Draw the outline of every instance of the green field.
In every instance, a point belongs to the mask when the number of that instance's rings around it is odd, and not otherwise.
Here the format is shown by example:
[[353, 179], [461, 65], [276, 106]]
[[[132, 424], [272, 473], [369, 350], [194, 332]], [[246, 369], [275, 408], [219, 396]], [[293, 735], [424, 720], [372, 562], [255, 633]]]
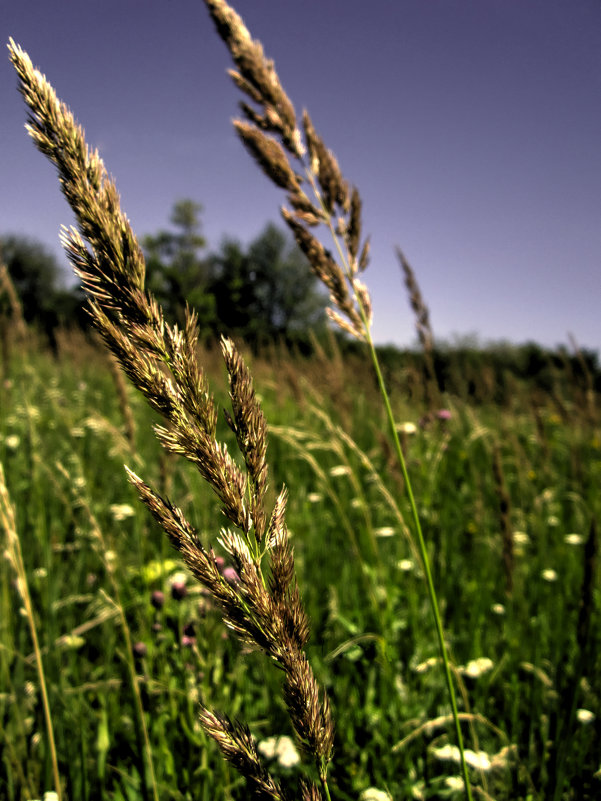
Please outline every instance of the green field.
[[[241, 776], [225, 762], [198, 722], [199, 702], [248, 724], [265, 755], [272, 736], [293, 736], [281, 692], [281, 673], [258, 652], [249, 652], [224, 626], [210, 599], [189, 575], [182, 590], [182, 563], [126, 479], [124, 464], [181, 507], [207, 544], [228, 559], [216, 541], [225, 522], [220, 505], [191, 464], [164, 453], [151, 432], [157, 418], [131, 386], [124, 391], [103, 351], [74, 336], [63, 337], [57, 360], [33, 344], [14, 348], [0, 385], [0, 451], [33, 609], [64, 797], [71, 799], [152, 799], [242, 799], [250, 796]], [[595, 399], [559, 385], [545, 395], [517, 382], [508, 403], [472, 402], [448, 395], [441, 399], [451, 418], [423, 420], [422, 388], [400, 362], [391, 398], [424, 531], [452, 662], [474, 799], [594, 799], [601, 793], [601, 637], [597, 562], [601, 449]], [[448, 699], [403, 481], [386, 436], [386, 423], [369, 364], [359, 356], [345, 358], [331, 345], [329, 353], [302, 360], [278, 351], [249, 361], [269, 428], [270, 502], [285, 482], [289, 491], [288, 520], [301, 594], [310, 619], [309, 659], [332, 704], [336, 735], [329, 780], [332, 799], [443, 799], [463, 795]], [[39, 799], [54, 785], [38, 667], [24, 603], [24, 578], [17, 581], [15, 539], [4, 529], [0, 613], [0, 798]], [[284, 787], [295, 788], [306, 767], [283, 752], [264, 759]], [[218, 404], [227, 407], [227, 381], [218, 349], [202, 354]], [[235, 438], [221, 418], [217, 430], [235, 454]]]

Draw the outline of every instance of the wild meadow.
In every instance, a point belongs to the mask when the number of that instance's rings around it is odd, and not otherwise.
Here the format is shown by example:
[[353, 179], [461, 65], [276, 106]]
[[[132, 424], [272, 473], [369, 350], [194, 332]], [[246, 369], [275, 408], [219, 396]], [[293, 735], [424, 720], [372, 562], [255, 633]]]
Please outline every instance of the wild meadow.
[[[330, 291], [332, 323], [358, 342], [350, 349], [333, 335], [307, 357], [275, 346], [258, 354], [226, 338], [212, 347], [201, 346], [192, 309], [182, 326], [171, 325], [147, 290], [143, 256], [102, 162], [53, 89], [14, 42], [10, 53], [30, 112], [29, 131], [36, 145], [55, 165], [79, 227], [63, 233], [63, 243], [87, 294], [97, 341], [64, 331], [53, 357], [18, 322], [18, 302], [8, 303], [0, 392], [0, 522], [3, 540], [0, 629], [0, 796], [7, 799], [276, 799], [385, 801], [407, 799], [594, 799], [601, 790], [601, 664], [598, 569], [601, 457], [598, 398], [590, 375], [556, 375], [544, 391], [525, 382], [511, 381], [500, 399], [485, 367], [460, 383], [466, 365], [457, 365], [453, 392], [436, 382], [429, 317], [414, 272], [399, 253], [423, 351], [423, 370], [401, 360], [384, 363], [370, 336], [368, 245], [361, 230], [361, 203], [305, 112], [301, 127], [272, 65], [224, 0], [205, 0], [237, 67], [232, 79], [256, 106], [243, 105], [237, 133], [265, 174], [287, 193], [283, 215], [314, 272]], [[336, 243], [332, 252], [321, 243], [321, 230]]]

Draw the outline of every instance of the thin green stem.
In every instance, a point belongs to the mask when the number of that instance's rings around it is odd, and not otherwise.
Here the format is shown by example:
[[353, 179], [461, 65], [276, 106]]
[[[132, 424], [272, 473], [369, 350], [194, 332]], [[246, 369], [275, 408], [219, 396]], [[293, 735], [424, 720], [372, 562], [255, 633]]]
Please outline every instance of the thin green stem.
[[322, 788], [326, 796], [327, 801], [331, 801], [331, 797], [328, 786], [327, 779], [323, 779], [321, 783], [322, 784]]
[[36, 629], [34, 612], [28, 585], [26, 572], [19, 538], [17, 530], [14, 511], [5, 482], [3, 467], [0, 462], [0, 523], [6, 532], [9, 548], [9, 559], [17, 575], [17, 587], [24, 605], [32, 640], [46, 726], [55, 789], [58, 801], [62, 801], [62, 793], [60, 777], [50, 704], [48, 697], [43, 662]]
[[467, 799], [472, 801], [472, 796], [456, 697], [447, 646], [445, 641], [439, 606], [416, 502], [397, 430], [389, 395], [385, 384], [375, 346], [372, 339], [369, 320], [360, 297], [354, 288], [353, 273], [332, 223], [320, 193], [308, 169], [307, 176], [318, 199], [327, 217], [327, 224], [348, 279], [353, 288], [356, 301], [363, 325], [365, 337], [373, 367], [375, 371], [381, 396], [383, 401], [395, 451], [404, 481], [410, 506], [432, 613], [450, 701], [457, 742], [460, 753], [462, 771]]
[[456, 696], [438, 602], [431, 571], [427, 550], [415, 499], [400, 442], [389, 397], [382, 374], [379, 362], [371, 334], [366, 325], [366, 336], [372, 362], [376, 374], [381, 395], [384, 403], [395, 450], [401, 469], [411, 509], [417, 539], [432, 612], [450, 700], [458, 747], [460, 752], [462, 769], [467, 798], [472, 801], [472, 797], [457, 704]]
[[[159, 797], [152, 752], [139, 685], [139, 680], [136, 672], [133, 655], [133, 647], [129, 628], [123, 607], [117, 593], [116, 602], [126, 646], [126, 661], [133, 694], [138, 724], [141, 730], [146, 759], [147, 768], [150, 774], [150, 782], [153, 801], [159, 801]], [[143, 780], [145, 786], [148, 781], [144, 775]], [[112, 585], [116, 588], [116, 582]]]

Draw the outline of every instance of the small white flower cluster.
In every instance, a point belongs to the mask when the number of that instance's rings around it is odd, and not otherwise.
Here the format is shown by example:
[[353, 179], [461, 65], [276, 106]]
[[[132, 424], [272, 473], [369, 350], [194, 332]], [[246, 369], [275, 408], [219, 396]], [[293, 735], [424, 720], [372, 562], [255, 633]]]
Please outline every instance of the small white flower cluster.
[[392, 801], [391, 795], [387, 792], [374, 787], [366, 788], [359, 796], [359, 801]]
[[464, 779], [460, 776], [450, 776], [445, 778], [445, 782], [446, 786], [453, 791], [464, 791]]
[[[491, 760], [487, 753], [483, 751], [476, 752], [470, 749], [464, 749], [464, 755], [466, 763], [471, 767], [486, 771], [491, 768]], [[454, 745], [448, 744], [431, 750], [433, 755], [436, 759], [461, 763], [461, 757], [459, 748]]]
[[426, 672], [440, 661], [438, 657], [430, 657], [425, 661], [413, 667], [414, 672], [419, 673], [424, 673]]
[[527, 545], [530, 541], [530, 537], [526, 532], [520, 531], [513, 531], [513, 541], [514, 545], [519, 546], [523, 546]]
[[472, 678], [477, 678], [485, 673], [489, 672], [495, 666], [491, 659], [485, 657], [481, 657], [470, 661], [464, 666], [458, 668], [459, 672]]
[[134, 516], [135, 511], [131, 505], [127, 504], [112, 504], [110, 507], [111, 512], [115, 521], [120, 522], [124, 520]]
[[4, 440], [5, 447], [9, 450], [13, 451], [17, 450], [20, 444], [20, 440], [19, 435], [13, 434], [7, 436]]
[[374, 532], [375, 536], [383, 538], [386, 537], [390, 537], [395, 535], [396, 531], [394, 527], [385, 526], [377, 528]]
[[261, 741], [258, 745], [258, 749], [261, 754], [269, 759], [275, 758], [282, 767], [289, 768], [293, 767], [300, 762], [300, 756], [292, 739], [287, 736], [273, 736]]
[[[485, 772], [501, 768], [505, 768], [511, 759], [515, 759], [517, 749], [515, 745], [508, 745], [503, 748], [497, 753], [491, 756], [483, 751], [474, 751], [470, 749], [464, 749], [465, 763], [471, 767]], [[456, 745], [447, 744], [437, 748], [433, 748], [431, 752], [434, 757], [442, 761], [449, 761], [459, 764], [461, 760], [460, 750]], [[447, 783], [449, 786], [456, 785], [452, 789], [459, 789], [459, 784], [455, 781]], [[459, 777], [452, 777], [454, 780]]]
[[332, 477], [339, 477], [351, 474], [351, 468], [345, 465], [338, 465], [331, 468], [329, 472]]
[[591, 711], [587, 709], [581, 708], [576, 711], [576, 717], [579, 723], [583, 725], [587, 725], [593, 722], [595, 718], [595, 714]]

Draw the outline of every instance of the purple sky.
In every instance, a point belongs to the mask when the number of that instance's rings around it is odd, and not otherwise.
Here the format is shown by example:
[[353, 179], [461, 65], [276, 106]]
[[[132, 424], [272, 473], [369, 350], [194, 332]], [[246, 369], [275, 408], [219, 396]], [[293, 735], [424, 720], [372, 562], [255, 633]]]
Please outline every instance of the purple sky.
[[[601, 331], [601, 5], [598, 0], [316, 0], [237, 0], [236, 8], [275, 63], [284, 87], [298, 110], [307, 107], [320, 134], [336, 154], [345, 177], [359, 188], [363, 201], [365, 231], [372, 234], [372, 260], [365, 277], [373, 295], [375, 341], [408, 344], [415, 340], [412, 318], [393, 249], [400, 244], [415, 271], [430, 312], [435, 336], [446, 339], [478, 332], [482, 340], [538, 341], [546, 345], [566, 344], [569, 331], [582, 346], [599, 349]], [[97, 146], [120, 191], [123, 207], [139, 236], [166, 226], [174, 200], [188, 196], [204, 204], [203, 231], [214, 249], [226, 233], [247, 242], [270, 220], [278, 221], [283, 195], [261, 175], [230, 128], [239, 94], [225, 73], [231, 62], [201, 0], [8, 0], [2, 11], [2, 31], [23, 46], [85, 128], [89, 144]], [[73, 221], [51, 166], [33, 147], [23, 129], [25, 110], [7, 57], [0, 64], [0, 233], [26, 233], [59, 251], [58, 226]]]

